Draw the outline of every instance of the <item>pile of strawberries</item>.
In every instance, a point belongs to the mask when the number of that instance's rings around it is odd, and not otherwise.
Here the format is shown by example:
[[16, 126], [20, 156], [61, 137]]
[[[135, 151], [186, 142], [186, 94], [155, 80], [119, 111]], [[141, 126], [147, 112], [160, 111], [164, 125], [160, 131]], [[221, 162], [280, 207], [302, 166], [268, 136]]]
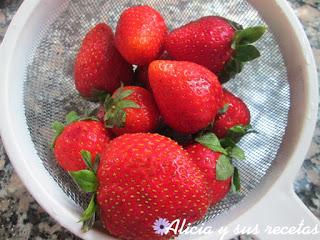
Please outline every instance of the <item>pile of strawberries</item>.
[[241, 160], [245, 159], [244, 152], [237, 145], [242, 136], [251, 131], [249, 110], [242, 100], [223, 88], [221, 84], [234, 77], [243, 67], [244, 63], [259, 57], [260, 53], [252, 44], [262, 36], [266, 29], [262, 26], [245, 28], [222, 17], [214, 16], [204, 17], [169, 32], [162, 16], [154, 9], [148, 6], [134, 6], [125, 10], [121, 15], [114, 35], [110, 27], [104, 23], [98, 24], [86, 34], [75, 60], [74, 72], [75, 86], [80, 95], [91, 101], [98, 101], [97, 108], [91, 115], [79, 117], [75, 112], [68, 113], [65, 123], [54, 122], [55, 138], [53, 144], [54, 154], [59, 165], [68, 172], [83, 191], [92, 194], [88, 207], [82, 214], [83, 230], [87, 231], [94, 223], [97, 209], [103, 226], [108, 233], [121, 239], [168, 239], [173, 237], [172, 233], [161, 234], [153, 229], [153, 225], [159, 217], [171, 221], [179, 219], [192, 223], [202, 219], [210, 206], [217, 204], [231, 190], [240, 191], [240, 182], [238, 169], [231, 162], [236, 159]]

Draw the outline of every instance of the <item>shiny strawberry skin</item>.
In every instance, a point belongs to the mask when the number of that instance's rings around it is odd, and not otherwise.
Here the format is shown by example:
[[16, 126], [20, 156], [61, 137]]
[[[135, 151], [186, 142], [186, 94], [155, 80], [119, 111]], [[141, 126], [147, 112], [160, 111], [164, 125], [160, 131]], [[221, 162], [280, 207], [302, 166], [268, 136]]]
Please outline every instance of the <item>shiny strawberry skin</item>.
[[105, 146], [110, 140], [109, 135], [104, 126], [101, 122], [93, 121], [77, 121], [66, 126], [61, 134], [57, 138], [54, 145], [54, 154], [57, 161], [60, 166], [66, 171], [76, 171], [86, 169], [86, 165], [81, 156], [81, 150], [86, 150], [90, 152], [93, 160], [95, 159], [96, 154], [100, 153]]
[[209, 184], [211, 190], [210, 195], [211, 205], [214, 205], [220, 201], [226, 196], [230, 189], [231, 183], [231, 177], [226, 180], [222, 181], [216, 179], [216, 163], [222, 153], [215, 152], [207, 148], [202, 145], [197, 143], [190, 146], [186, 149], [193, 161], [197, 164], [200, 169], [205, 175]]
[[196, 165], [192, 161], [184, 150], [177, 143], [166, 137], [157, 134], [141, 133], [136, 134], [126, 134], [112, 140], [101, 155], [101, 159], [98, 171], [99, 186], [97, 194], [97, 199], [100, 209], [100, 214], [103, 225], [111, 234], [121, 239], [133, 240], [158, 239], [169, 239], [172, 234], [162, 236], [156, 235], [152, 227], [153, 223], [159, 218], [165, 218], [170, 221], [177, 219], [185, 219], [190, 223], [201, 219], [205, 214], [209, 205], [209, 200], [207, 191], [208, 185], [203, 174]]
[[82, 96], [91, 98], [97, 90], [102, 91], [113, 92], [116, 88], [120, 86], [120, 83], [129, 84], [133, 77], [133, 70], [131, 65], [125, 61], [115, 47], [114, 36], [110, 27], [104, 23], [100, 23], [88, 32], [83, 41], [80, 49], [76, 57], [74, 69], [74, 76], [76, 88]]
[[158, 11], [148, 6], [135, 6], [127, 9], [122, 13], [118, 22], [115, 35], [115, 40], [117, 48], [125, 59], [132, 64], [143, 65], [147, 64], [158, 57], [161, 52], [164, 39], [167, 33], [167, 28], [164, 20]]
[[226, 112], [222, 114], [218, 114], [216, 118], [214, 123], [213, 132], [220, 138], [221, 138], [225, 137], [229, 129], [237, 125], [241, 125], [245, 126], [249, 124], [250, 122], [250, 112], [246, 104], [239, 98], [230, 92], [226, 90], [223, 90], [223, 105], [228, 103], [228, 108]]
[[121, 128], [114, 127], [112, 130], [117, 136], [121, 135], [125, 133], [135, 133], [152, 132], [158, 127], [160, 115], [159, 114], [158, 108], [151, 93], [147, 90], [141, 87], [135, 86], [127, 86], [123, 87], [123, 91], [128, 90], [133, 90], [133, 93], [129, 96], [124, 99], [126, 100], [130, 100], [134, 102], [140, 106], [140, 108], [127, 108], [123, 110], [126, 112], [126, 119], [125, 126]]
[[203, 66], [204, 66], [216, 74], [223, 70], [225, 64], [231, 57], [233, 53], [231, 46], [235, 32], [235, 31], [228, 21], [223, 18], [215, 16], [208, 16], [189, 23], [173, 31], [166, 37], [165, 44], [165, 48], [172, 57], [177, 60], [188, 61], [194, 62]]
[[161, 114], [168, 125], [176, 131], [184, 133], [194, 133], [208, 126], [214, 119], [218, 111], [221, 107], [222, 93], [222, 87], [218, 80], [217, 76], [205, 68], [197, 64], [189, 62], [162, 60], [157, 60], [152, 62], [149, 66], [148, 72], [150, 84], [152, 89]]

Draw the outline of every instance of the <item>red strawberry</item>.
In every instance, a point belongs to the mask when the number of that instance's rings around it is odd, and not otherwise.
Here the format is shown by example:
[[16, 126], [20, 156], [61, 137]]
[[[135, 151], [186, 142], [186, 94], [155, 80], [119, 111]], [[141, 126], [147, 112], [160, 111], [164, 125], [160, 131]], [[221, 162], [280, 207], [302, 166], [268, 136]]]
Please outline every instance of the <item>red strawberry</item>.
[[167, 33], [167, 28], [164, 20], [158, 11], [148, 6], [135, 6], [127, 9], [121, 14], [116, 30], [115, 39], [117, 48], [125, 59], [132, 64], [144, 65], [147, 64], [158, 57], [161, 52], [164, 38]]
[[193, 160], [199, 167], [202, 172], [204, 173], [207, 178], [207, 180], [210, 185], [212, 191], [211, 194], [211, 205], [215, 204], [222, 200], [227, 194], [230, 190], [232, 177], [230, 177], [225, 180], [218, 180], [216, 177], [216, 165], [219, 158], [222, 154], [218, 152], [213, 151], [206, 147], [202, 145], [197, 143], [187, 147], [186, 151], [190, 154], [189, 155]]
[[217, 74], [223, 69], [225, 62], [229, 60], [233, 51], [231, 47], [232, 41], [236, 30], [230, 25], [228, 21], [220, 17], [211, 16], [209, 17], [204, 17], [179, 28], [169, 34], [165, 42], [165, 47], [172, 57], [179, 60], [192, 61], [202, 65], [206, 67]]
[[222, 113], [218, 114], [216, 118], [214, 123], [213, 132], [220, 138], [221, 138], [225, 137], [230, 129], [236, 126], [241, 126], [245, 128], [249, 125], [250, 121], [250, 112], [248, 108], [244, 102], [239, 98], [234, 95], [230, 92], [226, 90], [224, 90], [223, 99], [223, 103], [225, 107], [226, 108], [224, 113]]
[[253, 46], [248, 44], [257, 41], [263, 34], [266, 29], [263, 27], [256, 27], [243, 30], [241, 26], [221, 17], [215, 16], [208, 16], [189, 23], [173, 31], [166, 37], [165, 44], [165, 48], [172, 57], [177, 60], [190, 61], [205, 66], [216, 74], [220, 74], [222, 81], [226, 81], [228, 78], [233, 77], [236, 73], [240, 72], [244, 61], [245, 62], [250, 61], [260, 56], [258, 50]]
[[186, 219], [187, 223], [192, 223], [202, 218], [205, 214], [208, 208], [209, 202], [207, 190], [208, 184], [204, 176], [197, 166], [193, 162], [185, 151], [175, 142], [163, 136], [157, 134], [139, 133], [137, 134], [129, 134], [123, 135], [111, 141], [102, 154], [97, 176], [99, 183], [97, 194], [97, 201], [100, 208], [100, 214], [103, 225], [111, 234], [122, 239], [134, 240], [157, 239], [168, 239], [172, 237], [172, 233], [162, 236], [156, 234], [153, 228], [154, 223], [160, 218], [164, 218], [171, 222], [176, 219]]
[[114, 37], [111, 28], [107, 25], [101, 22], [88, 32], [82, 43], [81, 47], [76, 57], [74, 69], [74, 75], [76, 88], [82, 96], [90, 98], [94, 97], [95, 93], [101, 91], [113, 92], [116, 88], [120, 86], [120, 82], [127, 84], [132, 80], [133, 74], [132, 66], [123, 59], [117, 50], [114, 43]]
[[149, 66], [149, 76], [150, 84], [154, 94], [154, 96], [165, 122], [176, 131], [184, 133], [194, 133], [208, 126], [214, 119], [218, 111], [221, 107], [222, 93], [222, 88], [216, 76], [211, 72], [202, 66], [189, 62], [162, 60], [158, 60], [152, 62]]
[[116, 135], [120, 135], [126, 133], [149, 132], [153, 131], [157, 128], [159, 121], [159, 114], [157, 106], [155, 102], [151, 93], [147, 90], [141, 87], [134, 86], [120, 87], [111, 97], [107, 97], [104, 104], [105, 110], [105, 114], [104, 118], [106, 126], [112, 130]]
[[53, 127], [56, 132], [56, 136], [53, 147], [54, 147], [54, 154], [56, 159], [58, 163], [64, 170], [69, 171], [76, 171], [81, 170], [87, 168], [82, 158], [82, 151], [88, 151], [92, 157], [92, 162], [96, 157], [96, 155], [100, 153], [105, 146], [110, 140], [109, 136], [102, 123], [98, 121], [81, 119], [81, 118], [77, 116], [75, 112], [72, 112], [67, 115], [66, 120], [67, 125], [65, 126], [59, 122], [54, 122]]

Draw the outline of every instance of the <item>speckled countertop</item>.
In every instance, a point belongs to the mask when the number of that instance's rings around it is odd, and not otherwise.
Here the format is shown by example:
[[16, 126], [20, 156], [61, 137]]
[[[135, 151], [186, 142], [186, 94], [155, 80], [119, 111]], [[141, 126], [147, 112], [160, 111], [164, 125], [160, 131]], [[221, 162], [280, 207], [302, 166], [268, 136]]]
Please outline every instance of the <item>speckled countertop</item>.
[[[0, 137], [0, 239], [77, 239], [77, 238], [59, 225], [37, 204], [25, 188], [14, 171], [6, 154]], [[295, 188], [296, 192], [302, 200], [315, 215], [320, 219], [320, 114], [319, 118], [311, 147], [295, 183]], [[289, 0], [292, 6], [303, 24], [311, 43], [318, 66], [320, 66], [320, 0]], [[19, 6], [23, 0], [0, 0], [0, 43], [13, 16]], [[318, 75], [320, 78], [320, 68], [318, 68]], [[241, 239], [247, 238], [242, 235]]]

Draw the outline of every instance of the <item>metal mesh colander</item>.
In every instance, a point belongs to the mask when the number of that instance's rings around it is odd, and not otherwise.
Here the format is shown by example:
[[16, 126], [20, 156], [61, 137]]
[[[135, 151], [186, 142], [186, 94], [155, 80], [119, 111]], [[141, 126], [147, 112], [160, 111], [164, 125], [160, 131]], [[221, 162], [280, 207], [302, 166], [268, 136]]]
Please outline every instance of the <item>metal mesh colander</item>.
[[[248, 2], [243, 0], [217, 1], [208, 0], [190, 1], [185, 0], [181, 1], [168, 0], [164, 1], [140, 1], [120, 0], [116, 1], [98, 0], [71, 0], [60, 6], [60, 11], [48, 13], [48, 16], [52, 16], [51, 24], [46, 25], [35, 44], [33, 53], [30, 57], [24, 84], [24, 104], [27, 123], [36, 149], [46, 169], [63, 190], [74, 202], [82, 207], [86, 205], [87, 199], [78, 189], [69, 176], [56, 164], [49, 144], [53, 136], [50, 124], [55, 120], [63, 120], [63, 116], [72, 109], [81, 112], [94, 105], [79, 97], [74, 87], [73, 78], [73, 62], [82, 40], [87, 31], [98, 22], [106, 22], [115, 28], [117, 20], [124, 9], [130, 6], [140, 4], [148, 4], [159, 10], [164, 17], [170, 29], [180, 26], [192, 20], [208, 15], [221, 15], [246, 26], [265, 24], [257, 12]], [[285, 65], [277, 43], [271, 33], [267, 33], [257, 45], [263, 55], [260, 59], [247, 64], [243, 72], [234, 79], [226, 84], [225, 87], [241, 97], [249, 106], [252, 116], [252, 125], [259, 134], [252, 134], [245, 137], [240, 144], [246, 153], [247, 160], [235, 163], [241, 172], [242, 191], [238, 194], [231, 194], [208, 212], [204, 221], [214, 217], [234, 206], [256, 188], [266, 175], [276, 155], [286, 128], [288, 111], [290, 106], [290, 92]]]

